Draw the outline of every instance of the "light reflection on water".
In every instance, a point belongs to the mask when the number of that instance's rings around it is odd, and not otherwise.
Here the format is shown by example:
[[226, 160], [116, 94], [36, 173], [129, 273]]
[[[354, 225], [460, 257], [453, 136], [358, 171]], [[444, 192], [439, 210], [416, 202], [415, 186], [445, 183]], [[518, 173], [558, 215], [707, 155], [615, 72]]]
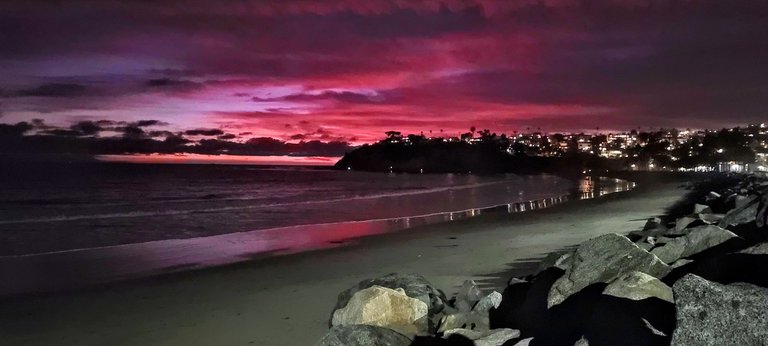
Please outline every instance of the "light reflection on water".
[[628, 191], [636, 187], [636, 183], [616, 178], [598, 177], [600, 178], [584, 177], [579, 181], [579, 199], [583, 200], [603, 196], [607, 194], [618, 192]]
[[566, 202], [571, 199], [589, 199], [616, 192], [627, 191], [635, 187], [635, 183], [618, 179], [602, 178], [582, 178], [574, 192], [552, 197], [465, 210], [399, 218], [293, 226], [186, 239], [177, 239], [43, 254], [37, 255], [0, 257], [0, 275], [15, 279], [0, 281], [0, 295], [61, 290], [94, 284], [246, 261], [261, 256], [296, 253], [351, 244], [358, 238], [379, 234], [390, 233], [425, 225], [471, 218], [487, 214], [517, 213], [547, 208]]
[[585, 200], [603, 196], [612, 193], [629, 191], [636, 187], [636, 183], [616, 178], [598, 177], [592, 177], [586, 176], [579, 181], [577, 191], [552, 197], [479, 208], [458, 211], [391, 219], [392, 226], [397, 230], [435, 223], [465, 219], [492, 213], [517, 213], [547, 208], [566, 202], [572, 199]]

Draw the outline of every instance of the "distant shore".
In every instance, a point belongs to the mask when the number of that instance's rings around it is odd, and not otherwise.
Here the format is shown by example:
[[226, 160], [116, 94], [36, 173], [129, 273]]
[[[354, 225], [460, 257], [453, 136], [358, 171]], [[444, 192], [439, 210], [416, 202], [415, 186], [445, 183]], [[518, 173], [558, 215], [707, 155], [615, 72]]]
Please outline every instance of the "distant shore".
[[408, 231], [361, 239], [348, 246], [294, 255], [271, 258], [224, 267], [189, 272], [101, 287], [63, 294], [20, 297], [1, 300], [0, 319], [5, 327], [0, 333], [1, 338], [12, 344], [101, 344], [118, 342], [122, 344], [250, 344], [299, 345], [313, 344], [327, 329], [328, 316], [338, 293], [360, 280], [393, 272], [420, 273], [449, 293], [469, 277], [485, 287], [502, 288], [507, 278], [529, 273], [545, 255], [601, 234], [640, 229], [647, 218], [663, 214], [687, 193], [678, 185], [692, 177], [673, 175], [636, 173], [631, 177], [639, 183], [636, 190], [591, 200], [576, 201], [533, 212], [516, 214], [494, 214], [449, 223], [426, 226]]

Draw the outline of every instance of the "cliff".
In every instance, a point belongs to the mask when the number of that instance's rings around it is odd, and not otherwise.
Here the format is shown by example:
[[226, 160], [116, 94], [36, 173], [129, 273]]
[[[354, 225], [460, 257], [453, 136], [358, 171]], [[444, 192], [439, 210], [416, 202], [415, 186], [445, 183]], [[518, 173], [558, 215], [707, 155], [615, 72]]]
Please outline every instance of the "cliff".
[[540, 157], [508, 154], [492, 144], [471, 144], [463, 142], [431, 142], [419, 144], [380, 143], [365, 145], [347, 153], [335, 166], [336, 169], [344, 169], [385, 172], [438, 173], [548, 173], [580, 173], [585, 170], [601, 171], [622, 169], [624, 165], [622, 161], [604, 159], [593, 155], [573, 154], [561, 157]]

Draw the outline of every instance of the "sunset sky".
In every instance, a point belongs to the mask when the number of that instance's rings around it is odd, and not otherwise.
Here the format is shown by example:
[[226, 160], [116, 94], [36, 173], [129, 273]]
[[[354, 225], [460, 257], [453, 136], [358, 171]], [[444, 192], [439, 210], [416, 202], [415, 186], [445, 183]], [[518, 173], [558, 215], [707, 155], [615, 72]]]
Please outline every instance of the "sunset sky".
[[[270, 137], [284, 141], [346, 141], [353, 145], [380, 139], [387, 130], [453, 135], [472, 126], [503, 132], [541, 127], [543, 131], [624, 130], [641, 127], [715, 128], [764, 121], [768, 110], [768, 5], [761, 1], [589, 1], [585, 0], [487, 1], [326, 0], [220, 1], [81, 0], [67, 1], [5, 0], [0, 8], [0, 124], [43, 119], [44, 126], [65, 128], [80, 121], [132, 124], [151, 119], [140, 128], [156, 137], [184, 131], [188, 139], [213, 137], [240, 142], [253, 137]], [[97, 135], [113, 135], [121, 130], [104, 127]]]

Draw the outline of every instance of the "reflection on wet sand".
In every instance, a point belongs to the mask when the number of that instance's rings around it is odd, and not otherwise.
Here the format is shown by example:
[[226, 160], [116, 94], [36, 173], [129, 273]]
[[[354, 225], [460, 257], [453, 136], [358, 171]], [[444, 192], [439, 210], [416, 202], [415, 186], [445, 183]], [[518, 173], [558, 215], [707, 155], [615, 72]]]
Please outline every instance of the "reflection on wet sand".
[[579, 183], [579, 199], [589, 199], [602, 196], [608, 194], [618, 192], [628, 191], [636, 187], [636, 183], [620, 179], [603, 177], [595, 178], [587, 176], [581, 179]]
[[0, 281], [0, 295], [63, 290], [95, 284], [247, 261], [257, 257], [301, 252], [346, 245], [361, 237], [394, 232], [429, 224], [470, 218], [491, 213], [516, 213], [546, 208], [574, 199], [586, 199], [611, 193], [631, 190], [636, 184], [624, 180], [608, 178], [584, 178], [573, 193], [541, 199], [464, 210], [390, 219], [295, 226], [188, 239], [176, 239], [98, 248], [31, 255], [0, 257], [0, 275], [15, 279]]
[[573, 198], [581, 200], [590, 199], [617, 192], [629, 191], [635, 187], [636, 183], [616, 178], [598, 177], [592, 177], [588, 176], [583, 178], [579, 181], [578, 190], [571, 193], [553, 197], [480, 208], [469, 209], [467, 210], [399, 218], [388, 220], [393, 230], [400, 230], [417, 226], [442, 222], [465, 219], [485, 214], [502, 212], [511, 213], [516, 213], [542, 209], [566, 202]]

